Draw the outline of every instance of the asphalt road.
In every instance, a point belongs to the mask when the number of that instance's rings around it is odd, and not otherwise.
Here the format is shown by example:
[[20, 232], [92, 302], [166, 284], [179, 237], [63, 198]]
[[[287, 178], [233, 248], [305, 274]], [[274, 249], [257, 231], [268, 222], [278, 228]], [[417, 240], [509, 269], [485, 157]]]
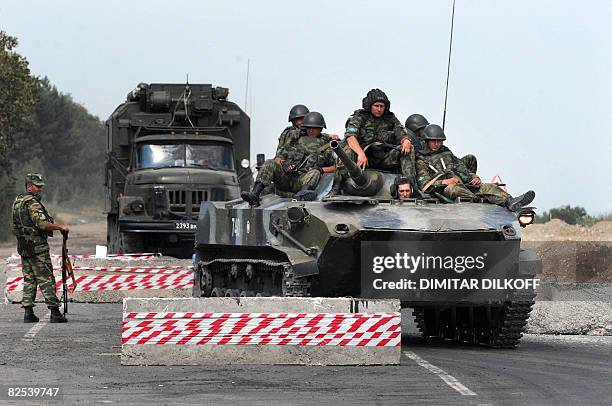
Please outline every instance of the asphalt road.
[[[291, 404], [418, 404], [451, 405], [537, 405], [612, 404], [612, 337], [560, 336], [526, 336], [520, 348], [513, 350], [498, 350], [441, 342], [428, 342], [413, 336], [404, 336], [401, 366], [347, 367], [251, 366], [128, 367], [120, 365], [121, 304], [71, 304], [68, 324], [39, 324], [33, 332], [33, 324], [22, 323], [23, 312], [19, 305], [2, 304], [0, 316], [0, 382], [5, 392], [7, 386], [63, 386], [63, 403], [210, 404], [286, 405]], [[40, 317], [47, 314], [46, 306], [38, 305], [35, 310]], [[11, 404], [2, 398], [0, 393], [0, 404]], [[12, 404], [26, 404], [30, 402], [21, 400]]]

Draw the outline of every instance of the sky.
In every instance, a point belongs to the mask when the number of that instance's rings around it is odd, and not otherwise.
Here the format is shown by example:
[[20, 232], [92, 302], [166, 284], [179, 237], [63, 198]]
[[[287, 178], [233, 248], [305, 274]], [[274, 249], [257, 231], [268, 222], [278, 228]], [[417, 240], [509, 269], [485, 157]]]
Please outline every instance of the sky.
[[[452, 0], [420, 1], [226, 1], [40, 1], [23, 0], [0, 2], [0, 28], [21, 41], [17, 51], [28, 59], [33, 74], [48, 77], [52, 83], [101, 119], [106, 119], [139, 82], [184, 82], [188, 73], [190, 83], [209, 83], [230, 88], [230, 99], [245, 107], [247, 61], [250, 61], [250, 87], [246, 110], [251, 115], [252, 157], [261, 152], [271, 158], [291, 106], [300, 103], [324, 114], [329, 132], [343, 134], [345, 121], [372, 87], [384, 90], [391, 100], [391, 109], [403, 123], [411, 113], [422, 113], [433, 123], [442, 123], [452, 4]], [[607, 98], [612, 92], [612, 23], [612, 1], [545, 1], [457, 0], [446, 124], [447, 145], [458, 157], [471, 152], [479, 159], [479, 175], [487, 182], [498, 172], [514, 196], [532, 188], [536, 193], [535, 205], [540, 211], [567, 204], [584, 206], [591, 214], [611, 213], [612, 189], [609, 180], [612, 157], [612, 104]]]

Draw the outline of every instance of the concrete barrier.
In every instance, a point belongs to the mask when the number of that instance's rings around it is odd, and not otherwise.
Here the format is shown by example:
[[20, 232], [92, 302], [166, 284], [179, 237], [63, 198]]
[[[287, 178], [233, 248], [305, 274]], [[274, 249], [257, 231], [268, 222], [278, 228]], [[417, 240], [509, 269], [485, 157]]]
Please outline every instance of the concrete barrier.
[[126, 365], [200, 365], [255, 364], [356, 365], [399, 364], [401, 347], [400, 304], [398, 300], [364, 300], [345, 298], [291, 298], [270, 297], [256, 298], [125, 299], [123, 303], [123, 320], [121, 364]]

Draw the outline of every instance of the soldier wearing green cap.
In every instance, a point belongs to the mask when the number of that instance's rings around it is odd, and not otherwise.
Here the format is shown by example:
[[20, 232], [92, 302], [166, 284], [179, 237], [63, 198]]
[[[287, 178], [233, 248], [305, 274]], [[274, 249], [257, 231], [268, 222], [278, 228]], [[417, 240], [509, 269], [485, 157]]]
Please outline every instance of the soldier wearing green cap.
[[50, 323], [60, 323], [68, 321], [59, 311], [60, 302], [56, 294], [56, 283], [52, 267], [47, 239], [54, 231], [69, 232], [69, 226], [55, 223], [41, 202], [41, 193], [45, 184], [42, 175], [37, 173], [28, 173], [26, 177], [25, 184], [26, 192], [17, 196], [12, 207], [12, 229], [17, 239], [17, 246], [18, 252], [21, 257], [23, 277], [23, 293], [22, 306], [25, 310], [24, 322], [38, 322], [38, 317], [34, 314], [33, 309], [36, 296], [37, 286], [41, 290], [46, 304], [51, 311]]

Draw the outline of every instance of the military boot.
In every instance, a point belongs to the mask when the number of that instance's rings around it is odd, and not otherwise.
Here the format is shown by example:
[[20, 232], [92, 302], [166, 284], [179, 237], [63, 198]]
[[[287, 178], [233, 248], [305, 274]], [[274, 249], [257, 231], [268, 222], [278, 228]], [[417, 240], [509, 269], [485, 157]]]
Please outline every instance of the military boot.
[[39, 318], [35, 315], [33, 311], [33, 307], [25, 307], [24, 323], [35, 323], [39, 321]]
[[316, 200], [317, 196], [317, 194], [313, 189], [311, 186], [303, 186], [294, 196], [295, 200], [306, 201], [312, 201]]
[[50, 308], [51, 312], [50, 319], [50, 323], [63, 323], [67, 322], [67, 320], [60, 312], [58, 307], [54, 307]]
[[241, 198], [250, 204], [250, 206], [259, 206], [260, 202], [260, 196], [265, 186], [260, 182], [256, 182], [253, 187], [251, 192], [241, 192]]
[[513, 212], [517, 212], [523, 207], [529, 204], [534, 200], [535, 196], [535, 192], [530, 190], [530, 191], [516, 197], [509, 196], [505, 202], [505, 207], [509, 210]]

